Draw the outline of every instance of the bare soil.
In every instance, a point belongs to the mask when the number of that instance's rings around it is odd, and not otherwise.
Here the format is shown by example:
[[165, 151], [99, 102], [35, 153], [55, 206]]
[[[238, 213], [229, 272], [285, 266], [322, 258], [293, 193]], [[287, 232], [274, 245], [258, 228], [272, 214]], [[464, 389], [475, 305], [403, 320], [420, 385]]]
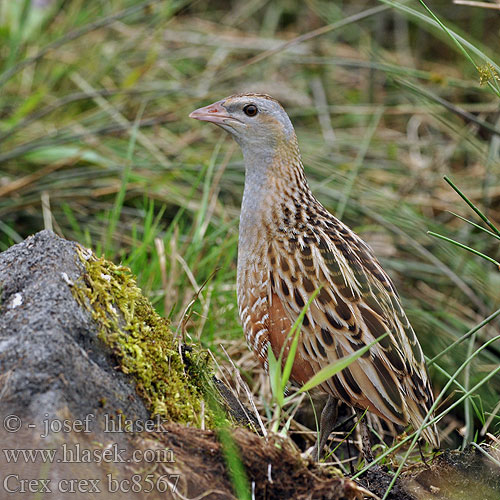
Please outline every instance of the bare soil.
[[[232, 437], [240, 452], [241, 461], [245, 469], [255, 499], [344, 500], [383, 497], [393, 476], [386, 470], [378, 466], [370, 470], [357, 481], [342, 477], [334, 467], [317, 464], [308, 457], [304, 458], [293, 443], [276, 438], [266, 439], [244, 428], [232, 430]], [[498, 500], [500, 496], [500, 470], [491, 459], [475, 448], [470, 447], [463, 451], [446, 451], [439, 455], [427, 465], [419, 464], [407, 468], [388, 495], [388, 500]], [[181, 494], [187, 498], [226, 499], [236, 499], [221, 445], [216, 432], [189, 428], [176, 424], [167, 424], [165, 428], [168, 432], [154, 435], [154, 439], [173, 452], [175, 462], [163, 466], [167, 474], [176, 471], [181, 475], [178, 487]], [[151, 447], [151, 442], [144, 441], [136, 446]], [[487, 452], [494, 456], [500, 453], [490, 447]]]
[[[267, 440], [246, 429], [239, 428], [232, 431], [232, 437], [240, 452], [241, 461], [245, 468], [251, 489], [257, 499], [346, 500], [363, 498], [365, 492], [355, 481], [332, 474], [333, 468], [320, 467], [308, 458], [302, 458], [299, 451], [289, 441]], [[178, 487], [181, 494], [188, 498], [223, 499], [236, 499], [221, 445], [218, 440], [216, 432], [185, 427], [177, 424], [167, 424], [165, 428], [168, 432], [151, 436], [173, 452], [176, 462], [160, 466], [165, 474], [173, 474], [176, 470], [181, 476]], [[136, 443], [138, 447], [151, 448], [151, 440]]]

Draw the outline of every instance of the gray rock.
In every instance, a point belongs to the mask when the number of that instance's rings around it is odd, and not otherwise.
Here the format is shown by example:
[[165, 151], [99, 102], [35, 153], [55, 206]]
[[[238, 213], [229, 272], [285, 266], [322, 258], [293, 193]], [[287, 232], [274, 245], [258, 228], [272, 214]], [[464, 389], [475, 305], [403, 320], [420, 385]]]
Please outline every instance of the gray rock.
[[81, 419], [92, 413], [96, 417], [91, 421], [102, 429], [104, 415], [122, 412], [128, 419], [148, 419], [148, 412], [143, 403], [136, 395], [133, 382], [128, 376], [114, 369], [117, 364], [109, 350], [97, 336], [98, 329], [89, 312], [80, 307], [71, 292], [71, 286], [85, 270], [76, 253], [76, 243], [67, 241], [45, 230], [12, 247], [0, 255], [0, 418], [14, 414], [31, 421], [38, 427], [44, 419], [54, 419], [69, 414], [72, 419]]

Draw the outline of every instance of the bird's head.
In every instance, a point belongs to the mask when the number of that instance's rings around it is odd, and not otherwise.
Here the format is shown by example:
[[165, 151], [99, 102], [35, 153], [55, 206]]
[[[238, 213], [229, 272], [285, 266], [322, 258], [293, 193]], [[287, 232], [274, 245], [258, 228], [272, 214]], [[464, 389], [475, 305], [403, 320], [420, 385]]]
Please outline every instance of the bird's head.
[[189, 116], [198, 120], [212, 122], [219, 126], [231, 134], [242, 148], [244, 153], [257, 148], [261, 151], [268, 148], [275, 149], [284, 142], [295, 141], [294, 129], [288, 116], [280, 103], [270, 96], [263, 94], [240, 94], [231, 96], [207, 106], [193, 111]]

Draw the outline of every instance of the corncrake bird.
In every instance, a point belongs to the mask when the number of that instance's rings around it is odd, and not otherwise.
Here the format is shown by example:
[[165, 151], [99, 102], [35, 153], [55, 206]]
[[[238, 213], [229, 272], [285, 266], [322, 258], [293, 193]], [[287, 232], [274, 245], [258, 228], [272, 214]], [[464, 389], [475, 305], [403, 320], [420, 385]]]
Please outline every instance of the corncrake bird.
[[[291, 340], [288, 335], [291, 327], [313, 293], [319, 291], [304, 317], [291, 376], [297, 384], [303, 384], [322, 368], [354, 352], [388, 332], [387, 336], [349, 366], [319, 386], [329, 397], [321, 416], [319, 438], [314, 453], [319, 458], [335, 423], [339, 399], [360, 412], [366, 409], [394, 424], [420, 426], [434, 401], [421, 347], [405, 314], [394, 286], [368, 246], [342, 222], [328, 212], [313, 195], [306, 180], [294, 128], [285, 110], [274, 98], [264, 94], [234, 95], [192, 112], [189, 117], [214, 123], [230, 133], [242, 149], [246, 173], [240, 219], [237, 276], [237, 290], [239, 314], [248, 343], [267, 369], [269, 344], [277, 358], [284, 346], [285, 360]], [[435, 425], [422, 430], [423, 437], [436, 449], [440, 444]], [[367, 460], [373, 459], [366, 426], [362, 426], [363, 450]]]

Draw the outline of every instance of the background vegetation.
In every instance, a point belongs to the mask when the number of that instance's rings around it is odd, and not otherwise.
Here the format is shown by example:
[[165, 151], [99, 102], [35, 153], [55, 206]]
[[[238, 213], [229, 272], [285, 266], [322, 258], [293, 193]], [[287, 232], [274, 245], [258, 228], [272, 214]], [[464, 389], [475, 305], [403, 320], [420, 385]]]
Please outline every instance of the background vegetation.
[[[369, 242], [394, 280], [427, 355], [432, 358], [500, 308], [500, 274], [495, 265], [426, 233], [432, 231], [458, 240], [498, 260], [498, 240], [451, 214], [450, 210], [472, 220], [476, 216], [442, 178], [446, 175], [493, 221], [500, 221], [500, 135], [498, 49], [500, 12], [442, 1], [431, 4], [436, 16], [471, 45], [462, 42], [475, 66], [418, 1], [334, 2], [323, 0], [144, 1], [126, 0], [30, 0], [0, 3], [0, 251], [46, 226], [130, 267], [160, 313], [171, 318], [175, 329], [211, 349], [221, 364], [231, 366], [221, 345], [242, 371], [265, 417], [269, 400], [265, 377], [245, 345], [237, 318], [235, 287], [238, 216], [244, 180], [242, 157], [236, 145], [218, 128], [187, 119], [191, 110], [238, 91], [270, 92], [284, 104], [295, 125], [312, 189], [323, 204]], [[465, 438], [481, 441], [487, 432], [498, 433], [500, 377], [496, 375], [442, 421], [443, 447], [454, 447]], [[466, 357], [499, 331], [495, 319], [438, 359], [442, 370], [431, 367], [435, 390], [439, 391]], [[444, 407], [500, 364], [500, 345], [492, 343], [458, 377], [462, 387], [451, 386]]]

